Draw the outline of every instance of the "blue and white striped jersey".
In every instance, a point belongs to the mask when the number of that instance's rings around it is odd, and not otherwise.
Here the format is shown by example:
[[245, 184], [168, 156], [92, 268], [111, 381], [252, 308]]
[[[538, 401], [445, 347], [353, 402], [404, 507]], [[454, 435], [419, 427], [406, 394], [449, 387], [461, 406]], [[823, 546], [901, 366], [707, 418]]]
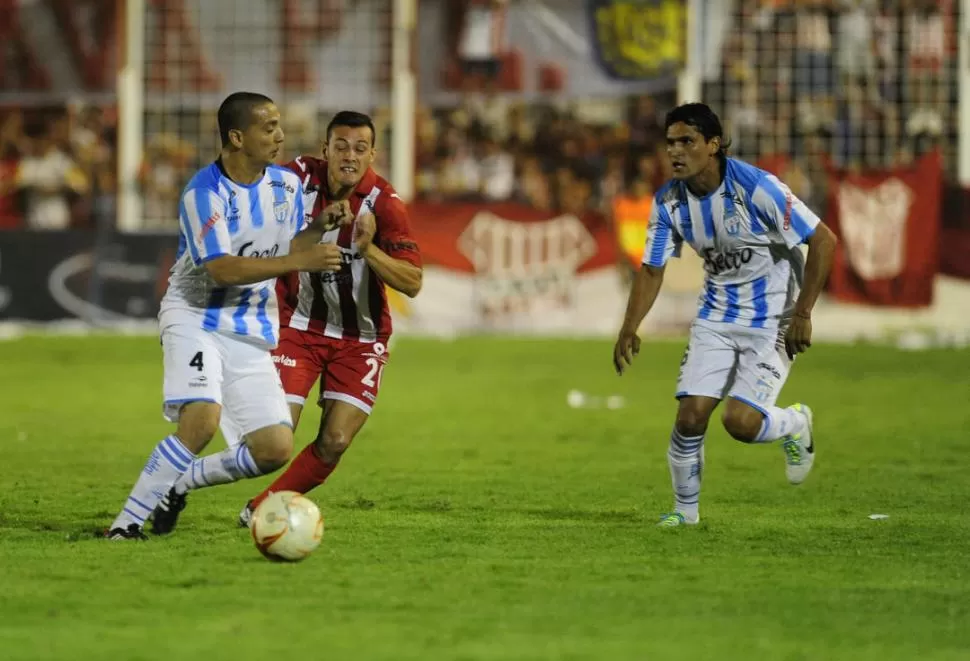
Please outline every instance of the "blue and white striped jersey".
[[670, 181], [656, 193], [649, 221], [643, 264], [662, 267], [671, 255], [678, 256], [683, 242], [689, 244], [704, 261], [706, 274], [704, 290], [700, 297], [698, 319], [734, 324], [755, 328], [775, 329], [790, 316], [801, 285], [804, 269], [804, 258], [798, 246], [813, 234], [820, 219], [775, 176], [742, 161], [728, 158], [723, 182], [715, 191], [702, 198], [693, 195], [683, 181]]
[[274, 348], [279, 340], [278, 306], [275, 289], [276, 278], [249, 285], [221, 287], [216, 284], [204, 266], [206, 262], [227, 255], [256, 258], [269, 258], [288, 254], [291, 239], [304, 228], [304, 206], [302, 186], [298, 176], [290, 170], [274, 165], [267, 167], [261, 180], [251, 185], [241, 185], [228, 178], [219, 161], [199, 171], [185, 187], [180, 204], [180, 234], [176, 261], [171, 270], [168, 288], [160, 306], [159, 319], [162, 327], [178, 324], [196, 325], [207, 331], [222, 333], [252, 344]]

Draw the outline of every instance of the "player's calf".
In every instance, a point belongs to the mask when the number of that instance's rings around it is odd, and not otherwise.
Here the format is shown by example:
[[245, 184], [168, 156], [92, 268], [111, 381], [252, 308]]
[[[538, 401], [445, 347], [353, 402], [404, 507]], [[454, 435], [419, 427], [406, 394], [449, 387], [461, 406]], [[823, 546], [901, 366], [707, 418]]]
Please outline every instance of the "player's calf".
[[215, 435], [218, 429], [221, 412], [221, 406], [212, 402], [204, 401], [194, 401], [183, 406], [179, 413], [177, 435], [185, 448], [198, 455]]

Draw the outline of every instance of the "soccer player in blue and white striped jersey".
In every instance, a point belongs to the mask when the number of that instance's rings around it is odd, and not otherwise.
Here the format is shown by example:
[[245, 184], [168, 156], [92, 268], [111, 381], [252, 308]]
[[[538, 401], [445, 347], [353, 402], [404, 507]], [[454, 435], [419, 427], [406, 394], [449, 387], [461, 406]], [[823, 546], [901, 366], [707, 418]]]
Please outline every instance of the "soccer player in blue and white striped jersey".
[[139, 478], [105, 537], [112, 539], [144, 539], [143, 524], [182, 473], [191, 466], [217, 430], [222, 413], [229, 416], [242, 432], [246, 443], [204, 459], [203, 480], [208, 484], [225, 483], [241, 477], [255, 477], [280, 468], [289, 459], [293, 443], [291, 417], [270, 352], [279, 338], [275, 278], [293, 271], [338, 271], [342, 264], [338, 246], [318, 243], [334, 219], [325, 213], [305, 228], [302, 185], [298, 175], [274, 164], [284, 139], [279, 112], [272, 100], [262, 95], [242, 92], [228, 96], [217, 113], [223, 147], [219, 160], [199, 171], [186, 186], [179, 209], [180, 227], [178, 254], [159, 313], [164, 366], [163, 413], [178, 429], [155, 446]]
[[[625, 318], [614, 348], [614, 367], [621, 375], [639, 350], [638, 328], [653, 305], [661, 287], [666, 262], [687, 243], [704, 259], [706, 282], [681, 366], [676, 396], [680, 402], [667, 456], [674, 490], [674, 511], [661, 517], [660, 526], [696, 525], [704, 458], [703, 442], [711, 414], [724, 399], [723, 426], [735, 439], [748, 443], [780, 442], [786, 461], [786, 475], [791, 483], [798, 484], [805, 480], [815, 461], [812, 411], [802, 403], [780, 409], [775, 404], [795, 356], [811, 346], [811, 313], [831, 267], [836, 241], [833, 232], [776, 177], [745, 162], [728, 157], [720, 119], [707, 105], [692, 102], [673, 109], [665, 119], [667, 150], [673, 169], [673, 179], [657, 192], [648, 224], [648, 235], [641, 267], [632, 286]], [[803, 258], [799, 245], [808, 244], [807, 258]]]

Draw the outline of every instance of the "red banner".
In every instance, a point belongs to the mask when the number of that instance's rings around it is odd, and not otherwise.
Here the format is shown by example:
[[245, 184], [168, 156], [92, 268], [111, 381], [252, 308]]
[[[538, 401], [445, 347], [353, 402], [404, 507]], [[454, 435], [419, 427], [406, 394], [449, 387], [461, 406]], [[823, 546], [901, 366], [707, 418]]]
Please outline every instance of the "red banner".
[[599, 214], [588, 213], [580, 217], [567, 213], [555, 214], [512, 203], [485, 204], [467, 203], [450, 203], [436, 204], [417, 202], [409, 206], [412, 225], [425, 262], [454, 270], [488, 275], [503, 272], [524, 274], [537, 273], [551, 267], [559, 268], [568, 263], [574, 273], [615, 264], [617, 260], [616, 240], [605, 218]]
[[485, 331], [553, 335], [612, 335], [623, 311], [626, 293], [617, 267], [619, 255], [614, 234], [602, 215], [541, 212], [519, 204], [440, 204], [416, 203], [409, 206], [413, 229], [426, 265], [422, 295], [399, 306], [394, 324], [409, 331], [442, 334]]
[[876, 173], [846, 174], [832, 178], [830, 212], [825, 219], [841, 238], [829, 283], [829, 291], [837, 298], [845, 301], [877, 305], [914, 307], [931, 305], [934, 280], [937, 272], [942, 188], [942, 167], [939, 153], [933, 152], [919, 159], [912, 167]]

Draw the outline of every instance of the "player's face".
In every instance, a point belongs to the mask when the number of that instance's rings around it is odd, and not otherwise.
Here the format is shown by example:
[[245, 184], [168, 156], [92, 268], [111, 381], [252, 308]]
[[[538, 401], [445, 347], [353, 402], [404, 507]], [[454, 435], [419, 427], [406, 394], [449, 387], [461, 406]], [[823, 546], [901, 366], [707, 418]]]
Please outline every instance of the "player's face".
[[329, 174], [331, 179], [343, 187], [356, 187], [374, 160], [375, 150], [373, 146], [373, 135], [369, 127], [334, 126], [332, 130], [329, 140], [325, 148], [325, 153], [328, 163]]
[[671, 124], [667, 131], [667, 153], [671, 163], [674, 179], [689, 179], [699, 174], [711, 165], [712, 161], [716, 162], [715, 156], [719, 150], [720, 144], [719, 138], [713, 138], [709, 141], [705, 140], [703, 135], [693, 127], [681, 122]]
[[275, 104], [265, 104], [255, 108], [253, 112], [252, 123], [243, 133], [242, 142], [242, 149], [250, 159], [267, 164], [275, 162], [281, 153], [284, 137], [281, 121], [281, 115]]

